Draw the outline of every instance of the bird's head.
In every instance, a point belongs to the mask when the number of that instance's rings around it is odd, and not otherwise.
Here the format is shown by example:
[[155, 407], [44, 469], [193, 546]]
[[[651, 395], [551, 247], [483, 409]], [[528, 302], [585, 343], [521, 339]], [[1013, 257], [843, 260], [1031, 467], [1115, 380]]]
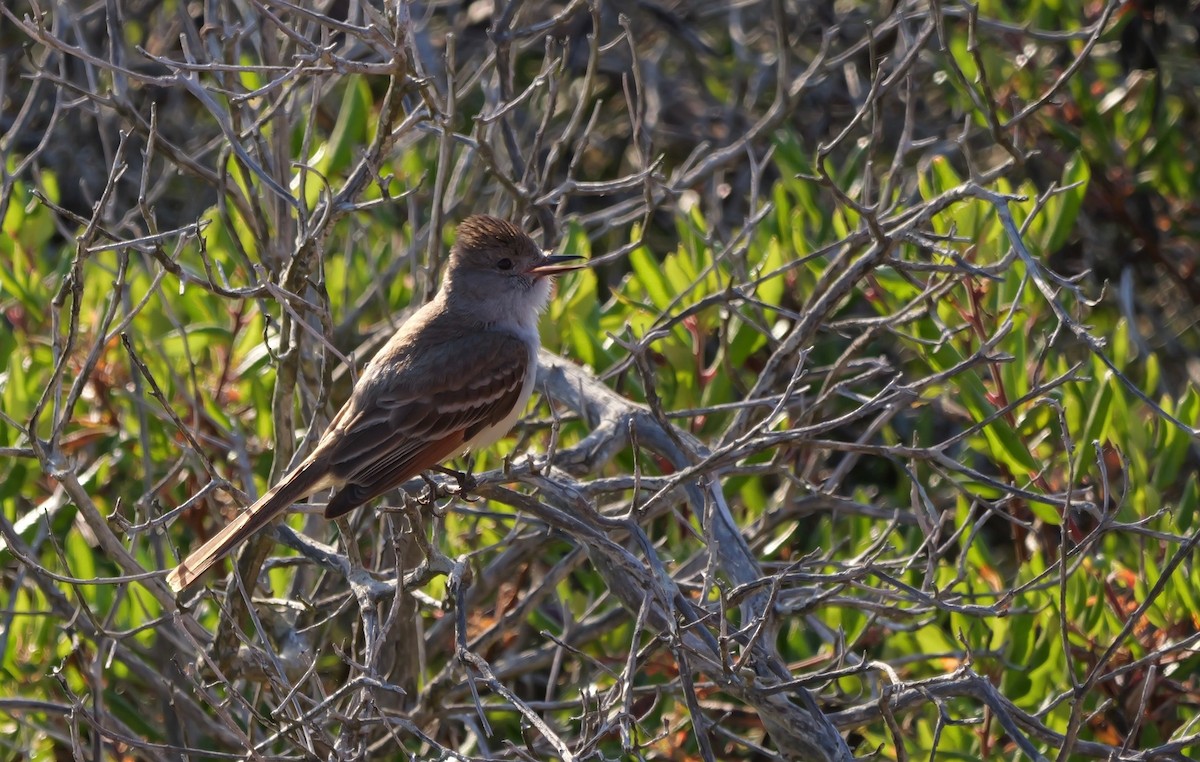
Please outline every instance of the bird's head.
[[463, 304], [473, 304], [482, 312], [503, 311], [520, 320], [534, 320], [550, 296], [550, 276], [582, 267], [581, 257], [573, 255], [556, 255], [542, 251], [526, 233], [511, 222], [487, 215], [475, 215], [467, 218], [457, 228], [456, 242], [451, 250], [442, 288], [447, 298]]

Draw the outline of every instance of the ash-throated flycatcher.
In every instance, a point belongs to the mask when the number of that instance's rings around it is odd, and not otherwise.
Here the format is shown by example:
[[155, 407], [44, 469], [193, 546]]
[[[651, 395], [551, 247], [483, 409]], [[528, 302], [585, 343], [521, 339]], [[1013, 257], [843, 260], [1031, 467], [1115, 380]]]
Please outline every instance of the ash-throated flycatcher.
[[509, 222], [489, 216], [471, 216], [460, 224], [441, 287], [435, 297], [409, 318], [365, 368], [350, 397], [307, 458], [249, 508], [179, 564], [167, 577], [168, 585], [177, 592], [189, 586], [236, 546], [286, 511], [294, 503], [324, 489], [336, 489], [325, 510], [326, 518], [335, 518], [395, 488], [418, 473], [467, 450], [486, 447], [507, 433], [521, 414], [533, 390], [539, 343], [538, 316], [550, 297], [549, 276], [581, 267], [576, 256], [545, 254], [521, 229]]

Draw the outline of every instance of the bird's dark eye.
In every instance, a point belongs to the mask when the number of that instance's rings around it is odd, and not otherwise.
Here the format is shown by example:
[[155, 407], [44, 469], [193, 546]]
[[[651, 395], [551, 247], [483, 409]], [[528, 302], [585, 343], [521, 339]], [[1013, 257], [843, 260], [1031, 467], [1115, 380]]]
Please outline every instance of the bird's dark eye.
[[497, 263], [497, 267], [502, 270], [511, 270], [513, 266], [512, 260], [508, 258], [501, 258]]

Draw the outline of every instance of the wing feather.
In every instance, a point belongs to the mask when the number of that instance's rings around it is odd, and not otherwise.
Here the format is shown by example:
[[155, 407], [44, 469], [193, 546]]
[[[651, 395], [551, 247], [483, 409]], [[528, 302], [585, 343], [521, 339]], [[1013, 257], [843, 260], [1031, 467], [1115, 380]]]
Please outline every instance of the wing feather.
[[[456, 351], [451, 354], [438, 345], [423, 352], [404, 355], [381, 353], [380, 368], [373, 363], [363, 374], [361, 395], [357, 389], [338, 425], [320, 445], [328, 454], [331, 472], [346, 485], [330, 501], [325, 515], [337, 516], [392, 489], [426, 469], [460, 452], [478, 432], [506, 420], [519, 402], [530, 370], [530, 350], [522, 339], [512, 334], [480, 331], [472, 335], [453, 337]], [[402, 369], [388, 368], [389, 363]]]

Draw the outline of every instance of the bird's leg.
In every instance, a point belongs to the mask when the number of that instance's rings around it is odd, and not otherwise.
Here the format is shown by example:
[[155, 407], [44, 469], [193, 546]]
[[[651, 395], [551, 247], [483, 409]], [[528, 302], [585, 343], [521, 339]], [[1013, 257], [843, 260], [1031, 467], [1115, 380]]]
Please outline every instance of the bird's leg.
[[470, 472], [472, 461], [468, 460], [467, 472], [462, 472], [438, 465], [431, 466], [429, 470], [445, 474], [454, 478], [458, 485], [451, 485], [437, 482], [426, 472], [421, 472], [420, 476], [427, 486], [414, 500], [420, 505], [428, 508], [436, 515], [442, 515], [445, 510], [437, 507], [437, 500], [444, 497], [457, 498], [470, 502], [474, 502], [480, 498], [467, 494], [476, 488], [477, 483]]
[[424, 506], [433, 506], [442, 491], [440, 485], [427, 475], [423, 470], [420, 474], [421, 479], [425, 482], [426, 488], [415, 499], [418, 504]]
[[478, 483], [471, 473], [474, 461], [473, 456], [467, 455], [465, 471], [460, 471], [440, 466], [434, 466], [435, 470], [454, 478], [457, 483], [457, 489], [448, 489], [447, 493], [472, 503], [480, 498], [468, 494], [478, 488]]
[[[413, 499], [416, 504], [427, 509], [433, 515], [439, 518], [443, 516], [450, 503], [458, 495], [459, 489], [437, 482], [426, 473], [422, 472], [420, 476], [426, 482], [426, 487], [419, 496]], [[442, 498], [451, 498], [445, 505], [440, 507], [437, 501]], [[445, 470], [435, 465], [433, 469], [443, 471]]]
[[477, 497], [472, 498], [465, 495], [465, 493], [471, 492], [477, 489], [478, 483], [472, 473], [474, 465], [474, 456], [471, 452], [466, 455], [466, 467], [464, 471], [454, 474], [459, 484], [460, 495], [469, 500], [477, 500]]

